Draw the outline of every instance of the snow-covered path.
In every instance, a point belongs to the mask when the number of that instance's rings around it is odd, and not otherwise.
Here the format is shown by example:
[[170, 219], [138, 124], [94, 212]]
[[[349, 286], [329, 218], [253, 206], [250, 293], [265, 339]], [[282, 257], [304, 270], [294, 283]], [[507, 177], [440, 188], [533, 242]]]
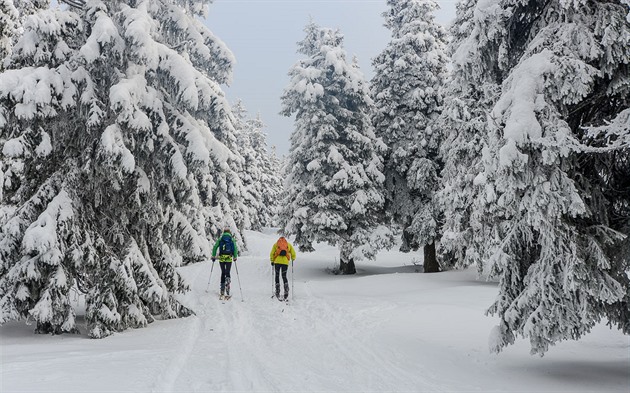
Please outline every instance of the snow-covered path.
[[438, 390], [439, 386], [418, 378], [399, 366], [389, 349], [374, 345], [373, 329], [378, 323], [373, 312], [355, 313], [331, 297], [320, 297], [309, 282], [299, 283], [295, 301], [285, 304], [271, 298], [271, 269], [263, 258], [242, 257], [239, 264], [243, 282], [248, 284], [245, 301], [241, 299], [236, 273], [233, 268], [233, 299], [228, 302], [219, 301], [214, 287], [209, 294], [204, 292], [209, 264], [184, 269], [194, 285], [195, 309], [200, 311], [188, 324], [181, 347], [155, 386], [154, 391], [172, 392], [189, 391], [294, 391], [298, 390], [321, 391], [391, 390], [392, 386], [397, 386], [397, 390]]
[[315, 253], [299, 254], [295, 266], [295, 300], [287, 305], [271, 298], [271, 269], [268, 263], [268, 253], [274, 240], [274, 235], [249, 232], [250, 253], [241, 257], [238, 264], [244, 299], [240, 295], [236, 270], [232, 270], [232, 300], [223, 304], [218, 299], [219, 268], [215, 266], [209, 294], [206, 290], [211, 262], [181, 268], [192, 289], [182, 300], [198, 313], [191, 318], [155, 322], [145, 329], [132, 330], [101, 340], [90, 340], [83, 336], [45, 336], [32, 334], [33, 327], [15, 323], [0, 327], [1, 371], [0, 392], [198, 392], [253, 391], [261, 392], [322, 391], [529, 392], [626, 392], [630, 383], [630, 338], [600, 325], [582, 341], [558, 344], [543, 358], [529, 356], [527, 342], [522, 340], [498, 356], [488, 353], [487, 340], [495, 319], [483, 316], [496, 293], [496, 285], [475, 280], [474, 271], [440, 273], [435, 275], [415, 274], [414, 254], [382, 253], [376, 262], [361, 263], [357, 277], [330, 276], [324, 269], [335, 265], [336, 249], [319, 245]]

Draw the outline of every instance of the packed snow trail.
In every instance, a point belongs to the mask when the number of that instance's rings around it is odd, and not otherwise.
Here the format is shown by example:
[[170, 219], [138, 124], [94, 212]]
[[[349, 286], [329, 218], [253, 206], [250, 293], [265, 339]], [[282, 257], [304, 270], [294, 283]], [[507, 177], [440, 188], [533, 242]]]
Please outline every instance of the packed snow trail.
[[[394, 354], [378, 352], [369, 344], [375, 339], [369, 335], [375, 323], [367, 318], [359, 318], [333, 298], [322, 299], [311, 291], [307, 282], [296, 287], [296, 300], [286, 303], [270, 298], [271, 274], [268, 263], [249, 257], [241, 257], [239, 261], [240, 272], [248, 286], [247, 299], [242, 302], [239, 294], [223, 304], [217, 299], [216, 282], [209, 294], [205, 292], [204, 271], [209, 274], [209, 263], [183, 269], [185, 275], [195, 277], [191, 292], [198, 315], [190, 318], [187, 329], [181, 339], [181, 351], [175, 355], [169, 367], [161, 375], [155, 391], [167, 392], [186, 391], [293, 391], [297, 390], [324, 391], [388, 390], [395, 386], [397, 390], [441, 390], [430, 379], [418, 381], [419, 375], [411, 375], [396, 364]], [[365, 386], [356, 386], [359, 380]], [[204, 362], [204, 353], [209, 355]], [[196, 379], [193, 370], [198, 372]]]

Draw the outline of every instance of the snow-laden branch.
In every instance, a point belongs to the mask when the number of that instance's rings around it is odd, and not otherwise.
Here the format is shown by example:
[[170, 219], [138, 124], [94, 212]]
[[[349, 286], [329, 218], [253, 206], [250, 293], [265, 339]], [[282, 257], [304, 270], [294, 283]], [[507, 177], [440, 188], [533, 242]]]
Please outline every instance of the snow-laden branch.
[[79, 9], [83, 9], [83, 8], [85, 5], [85, 1], [83, 0], [61, 0], [61, 2], [66, 4], [72, 7]]

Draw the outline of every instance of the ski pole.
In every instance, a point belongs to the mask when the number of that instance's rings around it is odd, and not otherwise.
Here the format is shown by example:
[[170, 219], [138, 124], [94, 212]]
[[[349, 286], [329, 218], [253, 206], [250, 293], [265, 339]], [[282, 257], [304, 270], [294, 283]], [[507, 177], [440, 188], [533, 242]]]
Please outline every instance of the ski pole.
[[235, 269], [236, 267], [237, 279], [239, 284], [239, 288], [241, 296], [242, 302], [244, 302], [244, 301], [241, 284], [240, 280], [240, 276], [238, 272], [238, 266], [236, 262], [237, 261], [234, 261]]
[[272, 291], [271, 298], [273, 298], [275, 294], [274, 289], [274, 265], [272, 262], [271, 267], [271, 277]]
[[208, 282], [207, 287], [205, 292], [208, 293], [211, 280], [213, 270], [215, 262], [213, 259], [212, 264], [210, 275]]
[[295, 300], [294, 282], [294, 262], [292, 258], [291, 263], [291, 269], [292, 287], [291, 291], [292, 293], [292, 300]]

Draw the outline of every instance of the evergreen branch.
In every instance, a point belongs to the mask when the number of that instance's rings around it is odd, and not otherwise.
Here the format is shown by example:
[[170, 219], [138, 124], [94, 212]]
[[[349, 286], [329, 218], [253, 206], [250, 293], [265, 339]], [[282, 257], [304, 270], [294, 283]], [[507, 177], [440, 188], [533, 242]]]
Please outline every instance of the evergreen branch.
[[85, 5], [85, 1], [83, 0], [62, 0], [62, 2], [70, 6], [71, 7], [76, 8], [80, 10], [82, 10]]

